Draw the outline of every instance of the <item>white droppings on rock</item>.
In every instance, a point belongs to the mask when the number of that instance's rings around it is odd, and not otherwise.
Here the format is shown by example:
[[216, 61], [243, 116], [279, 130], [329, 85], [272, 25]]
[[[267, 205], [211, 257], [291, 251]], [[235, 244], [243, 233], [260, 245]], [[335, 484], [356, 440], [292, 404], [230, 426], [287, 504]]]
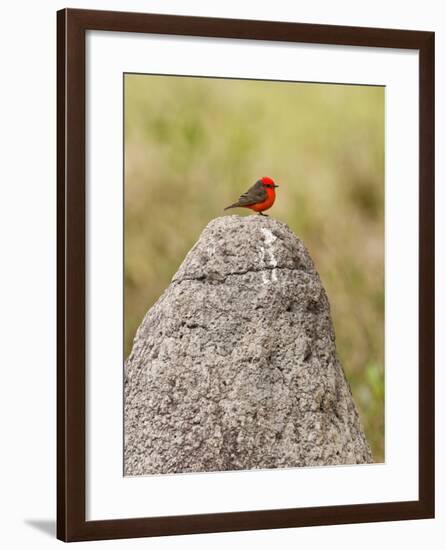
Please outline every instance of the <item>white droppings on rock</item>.
[[[261, 247], [263, 253], [262, 256], [263, 261], [267, 253], [269, 256], [269, 266], [273, 268], [271, 274], [271, 282], [277, 282], [277, 274], [276, 269], [278, 264], [277, 260], [275, 256], [273, 244], [278, 238], [272, 233], [272, 231], [266, 228], [261, 228], [261, 232], [264, 234], [265, 240], [266, 248]], [[263, 281], [265, 282], [265, 276]], [[266, 282], [269, 282], [268, 279]]]
[[[265, 247], [261, 246], [260, 245], [259, 256], [259, 265], [263, 267], [265, 263]], [[268, 278], [265, 270], [261, 270], [262, 278], [262, 282], [264, 285], [270, 283], [270, 280]]]

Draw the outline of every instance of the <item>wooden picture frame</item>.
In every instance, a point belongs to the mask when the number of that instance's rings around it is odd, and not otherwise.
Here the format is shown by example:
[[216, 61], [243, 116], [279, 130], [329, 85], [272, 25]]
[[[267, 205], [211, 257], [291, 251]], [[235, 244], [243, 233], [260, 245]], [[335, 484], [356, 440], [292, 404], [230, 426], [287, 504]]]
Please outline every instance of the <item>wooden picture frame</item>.
[[[57, 13], [57, 148], [57, 220], [58, 233], [57, 248], [58, 317], [57, 332], [58, 352], [57, 397], [57, 537], [64, 541], [73, 541], [278, 528], [428, 518], [434, 517], [434, 33], [429, 32], [258, 21], [221, 19], [150, 14], [64, 9]], [[86, 120], [86, 99], [85, 42], [87, 30], [114, 31], [124, 33], [151, 33], [202, 37], [297, 42], [317, 44], [383, 48], [413, 49], [419, 51], [419, 499], [411, 501], [312, 507], [160, 517], [127, 518], [86, 521], [86, 372], [85, 368], [86, 338], [86, 248], [86, 149], [85, 142]]]

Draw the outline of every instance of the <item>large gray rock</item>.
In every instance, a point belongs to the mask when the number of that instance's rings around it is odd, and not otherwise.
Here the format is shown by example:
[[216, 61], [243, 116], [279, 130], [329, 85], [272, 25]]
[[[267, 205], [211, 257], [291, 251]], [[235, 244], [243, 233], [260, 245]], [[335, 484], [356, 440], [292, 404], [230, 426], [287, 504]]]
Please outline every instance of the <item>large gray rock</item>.
[[133, 349], [125, 367], [125, 474], [130, 475], [365, 463], [373, 461], [343, 370], [336, 356], [335, 339], [327, 296], [305, 246], [286, 225], [271, 218], [253, 215], [248, 217], [229, 216], [216, 219], [209, 223], [175, 275], [169, 287], [146, 315], [136, 334]]

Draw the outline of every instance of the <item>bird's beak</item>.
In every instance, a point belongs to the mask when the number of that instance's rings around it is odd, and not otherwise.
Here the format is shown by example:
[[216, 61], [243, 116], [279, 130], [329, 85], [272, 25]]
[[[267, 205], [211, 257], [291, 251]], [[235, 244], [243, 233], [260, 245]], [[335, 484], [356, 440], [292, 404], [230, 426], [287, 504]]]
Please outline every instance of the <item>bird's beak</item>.
[[279, 186], [275, 184], [274, 187], [276, 188], [280, 187]]

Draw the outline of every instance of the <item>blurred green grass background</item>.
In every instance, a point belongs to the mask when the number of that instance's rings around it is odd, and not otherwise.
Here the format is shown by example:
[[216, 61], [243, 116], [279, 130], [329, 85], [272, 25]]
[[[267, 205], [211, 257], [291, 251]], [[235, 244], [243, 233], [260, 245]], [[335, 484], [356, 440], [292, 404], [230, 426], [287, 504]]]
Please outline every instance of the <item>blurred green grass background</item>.
[[[306, 243], [329, 297], [335, 328], [338, 354], [346, 372], [376, 463], [384, 460], [384, 87], [255, 81], [127, 74], [125, 80], [125, 355], [130, 353], [134, 335], [144, 315], [166, 288], [183, 259], [209, 221], [224, 214], [223, 207], [231, 203], [261, 176], [269, 175], [280, 185], [275, 205], [268, 213], [287, 224]], [[250, 215], [250, 211], [238, 209], [229, 214]]]

